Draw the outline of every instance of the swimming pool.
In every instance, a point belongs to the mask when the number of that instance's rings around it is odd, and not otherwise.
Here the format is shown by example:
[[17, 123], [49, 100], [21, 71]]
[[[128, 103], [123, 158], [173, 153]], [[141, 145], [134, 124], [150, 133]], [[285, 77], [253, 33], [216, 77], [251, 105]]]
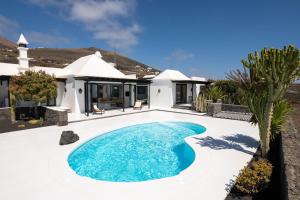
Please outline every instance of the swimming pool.
[[99, 180], [117, 182], [133, 182], [150, 180], [173, 176], [178, 174], [189, 166], [195, 160], [195, 154], [192, 148], [184, 142], [184, 138], [193, 135], [203, 133], [207, 128], [197, 124], [185, 122], [156, 122], [152, 123], [148, 123], [131, 126], [119, 129], [103, 134], [92, 139], [80, 146], [71, 153], [68, 158], [68, 162], [70, 166], [78, 175], [88, 177]]

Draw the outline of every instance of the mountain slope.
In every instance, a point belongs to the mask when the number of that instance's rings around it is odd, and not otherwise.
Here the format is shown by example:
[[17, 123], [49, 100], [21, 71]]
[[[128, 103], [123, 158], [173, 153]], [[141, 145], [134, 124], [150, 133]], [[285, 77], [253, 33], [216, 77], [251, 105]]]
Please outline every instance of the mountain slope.
[[16, 43], [14, 43], [2, 37], [0, 37], [0, 48], [7, 48], [12, 49], [13, 48], [17, 48], [17, 47]]
[[[104, 60], [108, 62], [116, 63], [116, 68], [126, 74], [137, 74], [138, 77], [142, 77], [145, 75], [156, 74], [159, 70], [153, 68], [147, 65], [116, 53], [92, 47], [90, 48], [39, 48], [29, 49], [28, 56], [33, 59], [29, 62], [31, 66], [35, 66], [52, 67], [63, 68], [77, 59], [83, 56], [89, 55], [95, 53], [96, 51], [100, 51], [102, 55]], [[1, 37], [0, 44], [0, 62], [14, 63], [18, 63], [17, 56], [18, 58], [18, 51], [15, 44]]]

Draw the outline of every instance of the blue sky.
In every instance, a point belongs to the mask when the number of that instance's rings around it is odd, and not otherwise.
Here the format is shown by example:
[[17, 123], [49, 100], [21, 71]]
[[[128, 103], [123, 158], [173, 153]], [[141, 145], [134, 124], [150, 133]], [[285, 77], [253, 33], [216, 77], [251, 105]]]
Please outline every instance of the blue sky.
[[296, 0], [279, 1], [275, 0], [254, 0], [250, 1], [232, 0], [212, 0], [208, 1], [192, 0], [183, 1], [165, 0], [112, 0], [108, 1], [96, 0], [9, 0], [1, 1], [0, 20], [0, 35], [16, 41], [20, 32], [24, 33], [30, 43], [31, 47], [97, 47], [109, 50], [113, 50], [159, 69], [171, 68], [180, 70], [187, 75], [205, 76], [211, 78], [224, 78], [226, 72], [241, 67], [240, 60], [246, 57], [248, 53], [266, 47], [275, 47], [280, 48], [285, 45], [292, 44], [300, 48], [300, 1]]

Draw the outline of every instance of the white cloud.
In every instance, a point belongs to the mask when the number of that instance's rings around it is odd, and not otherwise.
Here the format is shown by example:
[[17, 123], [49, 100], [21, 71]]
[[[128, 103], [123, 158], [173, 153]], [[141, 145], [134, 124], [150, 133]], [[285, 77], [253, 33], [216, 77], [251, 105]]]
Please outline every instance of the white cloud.
[[165, 60], [170, 61], [184, 61], [190, 59], [192, 59], [194, 56], [195, 55], [191, 53], [180, 49], [176, 49], [178, 50], [175, 50], [169, 55], [165, 57]]
[[27, 37], [29, 42], [34, 44], [39, 45], [44, 47], [59, 46], [62, 44], [66, 44], [70, 43], [70, 40], [67, 38], [60, 35], [55, 34], [55, 35], [43, 33], [41, 32], [28, 32], [30, 33], [26, 33], [26, 37]]
[[[59, 12], [63, 11], [65, 19], [81, 24], [88, 31], [92, 33], [94, 38], [97, 39], [104, 40], [107, 44], [113, 48], [128, 50], [138, 43], [138, 38], [137, 34], [142, 30], [139, 25], [133, 22], [132, 17], [136, 7], [136, 0], [67, 0], [63, 1], [55, 0], [29, 0], [29, 2], [42, 7], [50, 6], [60, 10]], [[126, 19], [130, 23], [125, 23]]]
[[7, 18], [7, 17], [0, 15], [0, 36], [10, 37], [11, 39], [12, 35], [14, 38], [16, 35], [17, 30], [19, 26], [17, 22]]
[[82, 22], [86, 23], [90, 23], [102, 21], [112, 21], [112, 18], [119, 16], [127, 17], [129, 15], [129, 11], [131, 7], [132, 6], [130, 1], [103, 1], [99, 2], [95, 1], [79, 1], [81, 2], [73, 3], [70, 15], [72, 19]]

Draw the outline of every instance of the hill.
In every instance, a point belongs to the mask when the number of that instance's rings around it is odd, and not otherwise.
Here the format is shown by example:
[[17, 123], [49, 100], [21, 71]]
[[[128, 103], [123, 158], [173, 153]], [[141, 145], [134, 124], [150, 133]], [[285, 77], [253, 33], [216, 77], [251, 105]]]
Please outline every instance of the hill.
[[8, 48], [12, 49], [13, 48], [17, 48], [17, 47], [16, 43], [14, 43], [2, 37], [0, 37], [0, 48]]
[[[29, 62], [31, 66], [37, 66], [50, 67], [63, 68], [77, 59], [83, 56], [89, 55], [95, 53], [96, 51], [100, 51], [105, 61], [113, 63], [116, 63], [116, 68], [126, 74], [131, 74], [135, 73], [138, 77], [142, 77], [145, 75], [151, 75], [161, 71], [140, 62], [119, 54], [101, 49], [92, 47], [89, 48], [37, 48], [29, 49], [28, 56], [33, 59]], [[18, 58], [18, 52], [16, 44], [4, 38], [0, 38], [0, 62], [13, 63], [18, 63], [17, 56]]]

